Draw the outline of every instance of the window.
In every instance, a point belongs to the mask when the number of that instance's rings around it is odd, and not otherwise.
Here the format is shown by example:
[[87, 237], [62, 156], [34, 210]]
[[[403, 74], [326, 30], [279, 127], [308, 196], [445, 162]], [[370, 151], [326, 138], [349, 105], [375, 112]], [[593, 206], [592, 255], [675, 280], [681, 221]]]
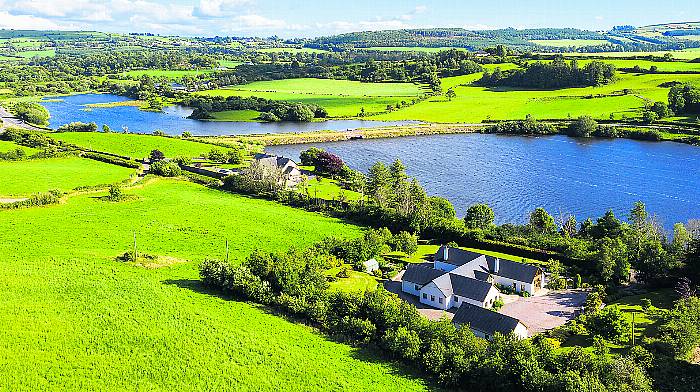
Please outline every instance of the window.
[[443, 298], [441, 297], [438, 298], [440, 304], [444, 303], [443, 302]]
[[419, 286], [418, 285], [414, 285], [414, 288], [417, 292], [419, 290]]
[[455, 303], [458, 303], [459, 302], [459, 298], [456, 296], [454, 296], [454, 299], [453, 299]]
[[435, 296], [431, 295], [431, 302], [434, 302], [435, 300]]
[[425, 293], [422, 294], [423, 299], [427, 299], [427, 294]]
[[525, 290], [525, 285], [523, 284], [521, 284], [521, 292], [524, 292]]

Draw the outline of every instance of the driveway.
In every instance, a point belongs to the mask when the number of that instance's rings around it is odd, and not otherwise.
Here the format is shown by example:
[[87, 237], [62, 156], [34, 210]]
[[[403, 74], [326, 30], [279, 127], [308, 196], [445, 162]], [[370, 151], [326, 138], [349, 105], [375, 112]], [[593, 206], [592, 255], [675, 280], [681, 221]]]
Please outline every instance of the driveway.
[[551, 292], [544, 295], [525, 298], [520, 298], [516, 301], [505, 304], [499, 312], [518, 319], [526, 325], [531, 336], [532, 335], [561, 326], [571, 319], [575, 318], [579, 311], [583, 306], [587, 297], [587, 292], [582, 290], [567, 290], [563, 291]]

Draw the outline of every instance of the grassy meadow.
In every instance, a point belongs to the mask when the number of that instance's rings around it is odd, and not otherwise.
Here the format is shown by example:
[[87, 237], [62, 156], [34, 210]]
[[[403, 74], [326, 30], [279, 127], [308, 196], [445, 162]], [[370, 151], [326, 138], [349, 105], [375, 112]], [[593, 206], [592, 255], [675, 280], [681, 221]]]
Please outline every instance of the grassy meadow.
[[2, 153], [19, 149], [23, 150], [27, 155], [30, 155], [39, 152], [39, 150], [34, 148], [27, 147], [18, 145], [12, 142], [8, 141], [0, 140], [0, 153]]
[[229, 111], [214, 112], [210, 113], [213, 118], [207, 121], [257, 121], [257, 120], [261, 113], [257, 111], [253, 110], [227, 110]]
[[182, 139], [142, 134], [105, 133], [97, 132], [63, 132], [49, 134], [53, 138], [74, 145], [99, 151], [107, 152], [139, 159], [149, 156], [152, 150], [157, 149], [164, 153], [166, 157], [185, 156], [195, 157], [210, 151], [214, 146], [203, 143]]
[[21, 161], [0, 161], [0, 196], [25, 196], [39, 192], [45, 192], [55, 189], [63, 191], [69, 191], [78, 187], [108, 184], [120, 182], [129, 178], [136, 170], [87, 159], [75, 157], [37, 159]]
[[421, 86], [410, 83], [363, 83], [355, 81], [324, 79], [303, 78], [271, 81], [262, 81], [228, 88], [203, 91], [198, 94], [214, 96], [238, 96], [247, 97], [254, 96], [268, 99], [289, 101], [320, 105], [327, 109], [331, 117], [345, 117], [358, 115], [363, 106], [367, 112], [381, 112], [388, 106], [420, 96], [423, 91]]
[[328, 51], [320, 49], [310, 48], [283, 47], [279, 47], [275, 48], [268, 48], [256, 49], [257, 52], [266, 53], [290, 53], [294, 54], [301, 53], [313, 54], [328, 53]]
[[688, 82], [700, 85], [700, 75], [686, 74], [637, 74], [619, 72], [617, 81], [608, 85], [597, 87], [571, 88], [552, 90], [532, 90], [504, 87], [492, 88], [468, 85], [480, 78], [482, 74], [476, 74], [442, 79], [443, 91], [453, 87], [457, 96], [450, 101], [444, 96], [436, 96], [412, 106], [396, 111], [371, 117], [380, 120], [417, 120], [447, 123], [451, 122], [474, 123], [489, 119], [496, 120], [522, 119], [529, 114], [538, 119], [564, 118], [588, 115], [600, 119], [609, 119], [611, 114], [617, 119], [639, 116], [647, 101], [666, 101], [670, 87], [659, 87], [664, 83], [670, 81]]
[[[4, 387], [13, 390], [183, 390], [425, 390], [423, 382], [404, 376], [402, 370], [343, 344], [334, 343], [308, 327], [290, 322], [261, 308], [208, 293], [198, 283], [197, 264], [207, 257], [224, 257], [224, 240], [229, 239], [232, 260], [241, 260], [255, 248], [277, 250], [306, 245], [326, 235], [358, 235], [360, 229], [333, 219], [260, 200], [221, 193], [188, 182], [158, 179], [130, 192], [136, 198], [118, 203], [102, 201], [92, 195], [76, 196], [63, 205], [0, 212], [0, 229], [8, 240], [0, 242], [0, 294], [3, 298], [0, 307], [0, 375]], [[114, 257], [131, 248], [135, 231], [140, 252], [168, 257], [166, 265], [150, 269], [115, 261]]]
[[670, 53], [675, 59], [692, 60], [700, 57], [700, 48], [689, 48], [682, 50], [647, 52], [610, 52], [588, 53], [579, 53], [575, 52], [567, 53], [563, 53], [564, 56], [575, 56], [598, 57], [610, 57], [614, 58], [637, 57], [644, 57], [648, 56], [663, 57], [666, 53]]

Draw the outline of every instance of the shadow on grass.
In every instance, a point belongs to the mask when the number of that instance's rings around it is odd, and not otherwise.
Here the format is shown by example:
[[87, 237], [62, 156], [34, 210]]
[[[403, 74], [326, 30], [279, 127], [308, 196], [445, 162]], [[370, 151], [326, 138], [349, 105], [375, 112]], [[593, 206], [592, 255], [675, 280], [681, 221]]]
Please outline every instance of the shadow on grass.
[[[318, 325], [311, 323], [306, 319], [288, 314], [275, 307], [262, 305], [252, 302], [242, 301], [231, 295], [225, 294], [218, 290], [207, 288], [200, 280], [192, 279], [169, 279], [161, 281], [163, 284], [176, 286], [180, 288], [189, 290], [201, 294], [209, 295], [226, 300], [243, 302], [267, 314], [283, 318], [285, 320], [297, 324], [301, 324], [311, 328], [319, 335], [327, 341], [335, 343], [348, 344], [340, 337], [332, 336], [327, 334], [320, 330]], [[372, 346], [359, 346], [350, 345], [352, 349], [349, 354], [354, 359], [373, 364], [380, 365], [386, 369], [388, 374], [395, 375], [410, 380], [417, 380], [423, 382], [427, 390], [434, 391], [445, 391], [431, 381], [428, 375], [424, 373], [416, 366], [412, 366], [386, 358], [380, 348]]]

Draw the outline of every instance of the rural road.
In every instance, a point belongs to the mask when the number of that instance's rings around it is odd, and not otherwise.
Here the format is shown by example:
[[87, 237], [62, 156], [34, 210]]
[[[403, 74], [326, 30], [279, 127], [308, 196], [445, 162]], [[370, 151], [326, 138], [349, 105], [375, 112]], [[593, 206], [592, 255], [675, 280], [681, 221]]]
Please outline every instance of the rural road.
[[21, 120], [15, 117], [3, 107], [0, 105], [0, 119], [2, 119], [2, 126], [0, 126], [0, 130], [4, 127], [13, 127], [22, 128], [30, 130], [41, 131], [45, 131], [46, 129], [41, 128], [28, 124]]

